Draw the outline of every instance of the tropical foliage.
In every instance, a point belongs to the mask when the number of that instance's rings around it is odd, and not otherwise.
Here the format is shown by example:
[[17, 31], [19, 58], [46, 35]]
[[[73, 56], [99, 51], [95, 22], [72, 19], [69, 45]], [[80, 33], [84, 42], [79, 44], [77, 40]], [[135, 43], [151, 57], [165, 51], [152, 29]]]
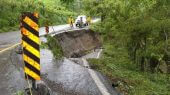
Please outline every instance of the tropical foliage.
[[55, 25], [59, 24], [66, 23], [67, 18], [71, 15], [76, 15], [73, 13], [74, 12], [69, 10], [65, 7], [61, 5], [63, 4], [59, 1], [61, 0], [0, 0], [0, 32], [6, 32], [10, 30], [11, 31], [15, 29], [18, 29], [19, 25], [19, 18], [22, 12], [35, 12], [35, 11], [39, 13], [40, 14], [40, 18], [39, 22], [40, 26], [44, 26], [48, 21], [50, 24], [50, 25], [55, 24]]
[[[127, 83], [131, 86], [130, 83], [133, 82], [141, 82], [141, 86], [137, 84], [132, 86], [133, 90], [127, 90], [129, 95], [169, 95], [168, 89], [170, 80], [167, 80], [162, 77], [163, 75], [158, 76], [160, 79], [153, 81], [152, 77], [156, 75], [153, 74], [151, 78], [149, 72], [162, 73], [166, 69], [169, 64], [167, 60], [169, 60], [169, 54], [170, 50], [168, 50], [170, 39], [170, 0], [84, 0], [84, 9], [87, 14], [92, 16], [96, 16], [101, 18], [101, 22], [98, 23], [90, 27], [101, 34], [103, 38], [104, 44], [103, 46], [104, 48], [103, 58], [98, 61], [93, 60], [89, 62], [95, 64], [100, 65], [98, 69], [104, 73], [110, 76], [112, 75], [112, 78], [118, 79], [126, 81], [131, 81]], [[166, 65], [163, 70], [158, 67], [162, 64]], [[158, 90], [158, 86], [163, 87], [165, 91]], [[143, 70], [149, 73], [144, 74], [143, 75]], [[135, 75], [132, 78], [131, 74]], [[150, 84], [150, 87], [147, 85]], [[169, 75], [166, 76], [169, 77]]]
[[[119, 47], [123, 47], [127, 49], [130, 59], [134, 61], [134, 63], [139, 63], [144, 64], [145, 61], [142, 62], [142, 60], [146, 60], [157, 61], [163, 60], [164, 54], [165, 54], [167, 49], [167, 45], [166, 41], [168, 40], [167, 38], [170, 31], [170, 27], [169, 29], [170, 23], [170, 1], [168, 0], [115, 0], [88, 0], [90, 1], [85, 0], [86, 5], [88, 5], [84, 7], [88, 14], [92, 15], [96, 15], [100, 16], [102, 21], [95, 26], [92, 27], [95, 29], [99, 32], [103, 34], [104, 38], [104, 41], [111, 40], [112, 40], [113, 43]], [[90, 6], [92, 8], [89, 10]]]
[[52, 52], [54, 56], [57, 60], [62, 59], [64, 55], [62, 49], [62, 48], [59, 43], [57, 39], [54, 37], [50, 37], [52, 36], [47, 35], [47, 43], [44, 43], [48, 45], [48, 47]]

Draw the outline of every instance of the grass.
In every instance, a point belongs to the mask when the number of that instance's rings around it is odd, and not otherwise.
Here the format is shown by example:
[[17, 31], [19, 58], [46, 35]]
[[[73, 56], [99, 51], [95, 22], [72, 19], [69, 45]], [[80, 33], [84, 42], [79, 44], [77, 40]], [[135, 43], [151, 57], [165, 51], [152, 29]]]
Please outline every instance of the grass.
[[43, 42], [41, 42], [40, 48], [43, 49], [48, 48], [48, 44]]
[[122, 92], [126, 95], [170, 95], [170, 75], [163, 74], [159, 73], [155, 73], [153, 74], [149, 72], [142, 72], [138, 69], [136, 65], [132, 63], [127, 54], [127, 52], [125, 48], [121, 48], [117, 47], [110, 43], [106, 43], [108, 44], [104, 44], [104, 50], [103, 55], [101, 59], [90, 59], [88, 60], [91, 66], [94, 67], [95, 67], [96, 70], [104, 74], [109, 77], [111, 81], [115, 84], [118, 84], [117, 90], [121, 91]]
[[47, 38], [47, 42], [46, 43], [42, 42], [41, 43], [40, 48], [42, 49], [46, 49], [47, 48], [51, 50], [53, 54], [56, 59], [60, 59], [64, 56], [63, 53], [62, 49], [57, 40], [57, 39], [54, 38], [56, 37], [52, 37], [48, 35], [45, 37]]
[[24, 95], [24, 92], [23, 91], [19, 91], [15, 94], [13, 95]]
[[47, 43], [48, 47], [52, 52], [54, 56], [56, 59], [60, 59], [64, 56], [63, 53], [62, 49], [57, 40], [57, 39], [54, 38], [56, 37], [47, 36]]
[[15, 26], [13, 27], [2, 27], [4, 28], [0, 29], [0, 33], [9, 32], [11, 32], [19, 30], [19, 26]]
[[50, 25], [58, 25], [62, 24], [67, 23], [67, 18], [71, 15], [76, 16], [74, 15], [78, 15], [76, 13], [67, 8], [61, 4], [60, 0], [25, 0], [0, 0], [0, 23], [0, 33], [4, 32], [8, 32], [18, 30], [20, 21], [20, 17], [22, 12], [38, 12], [40, 17], [39, 18], [39, 26], [42, 27], [46, 25], [48, 21], [49, 26]]

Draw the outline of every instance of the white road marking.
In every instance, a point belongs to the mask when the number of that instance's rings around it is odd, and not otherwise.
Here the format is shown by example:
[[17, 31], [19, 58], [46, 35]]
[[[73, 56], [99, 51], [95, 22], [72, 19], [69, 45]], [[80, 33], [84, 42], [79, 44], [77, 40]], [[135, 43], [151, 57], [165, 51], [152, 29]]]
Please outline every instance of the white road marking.
[[6, 51], [14, 48], [20, 44], [21, 43], [16, 43], [18, 44], [15, 44], [11, 46], [0, 51], [0, 53], [2, 53]]
[[[2, 50], [0, 50], [0, 53], [2, 53], [6, 51], [14, 48], [20, 44], [21, 43], [17, 43], [13, 45]], [[61, 30], [61, 32], [58, 32], [57, 30], [56, 34], [60, 34], [61, 33], [66, 32], [66, 30], [64, 31]], [[44, 34], [40, 34], [40, 37], [46, 35]], [[55, 33], [54, 30], [53, 33]], [[51, 35], [52, 35], [52, 34], [51, 33]]]
[[[98, 88], [102, 94], [103, 95], [110, 95], [110, 94], [105, 86], [101, 81], [100, 79], [94, 71], [90, 69], [88, 69], [88, 71], [90, 75], [94, 81]], [[87, 63], [86, 59], [82, 58], [83, 62], [83, 63], [85, 66], [89, 66], [88, 61]]]
[[[53, 31], [48, 34], [51, 34], [53, 37], [54, 35], [59, 34], [65, 32], [69, 31], [70, 27], [63, 27], [68, 29], [62, 29], [58, 31], [62, 31], [61, 32], [55, 31], [54, 32], [54, 28]], [[0, 53], [2, 53], [15, 47], [21, 43], [17, 43], [13, 45], [0, 51]], [[44, 34], [40, 34], [40, 37], [46, 35], [45, 31]], [[95, 19], [97, 20], [94, 20], [94, 23], [98, 21], [99, 21], [99, 19]], [[50, 26], [50, 29], [54, 27], [55, 26]], [[63, 26], [68, 26], [70, 24], [67, 24]], [[61, 27], [63, 25], [58, 26]], [[43, 28], [45, 27], [42, 27], [39, 29]], [[54, 34], [52, 33], [56, 33], [57, 34]], [[55, 32], [59, 32], [57, 33]], [[67, 30], [68, 31], [66, 31], [66, 30]]]

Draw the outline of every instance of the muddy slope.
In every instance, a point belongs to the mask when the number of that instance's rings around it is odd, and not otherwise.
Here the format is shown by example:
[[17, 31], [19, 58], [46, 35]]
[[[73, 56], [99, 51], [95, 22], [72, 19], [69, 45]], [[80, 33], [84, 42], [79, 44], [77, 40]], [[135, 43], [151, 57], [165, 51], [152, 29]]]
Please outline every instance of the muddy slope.
[[86, 54], [87, 52], [96, 48], [98, 48], [102, 46], [102, 44], [99, 34], [89, 29], [85, 29], [81, 30], [76, 30], [63, 33], [56, 35], [55, 34], [55, 39], [56, 37], [60, 45], [61, 46], [65, 56], [68, 57], [80, 57]]

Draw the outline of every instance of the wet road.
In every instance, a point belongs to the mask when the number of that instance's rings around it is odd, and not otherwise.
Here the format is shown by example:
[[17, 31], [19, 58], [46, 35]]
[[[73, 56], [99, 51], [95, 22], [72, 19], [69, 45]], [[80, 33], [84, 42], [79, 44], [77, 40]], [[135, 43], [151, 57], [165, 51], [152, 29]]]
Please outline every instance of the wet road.
[[[61, 94], [59, 95], [101, 95], [97, 88], [95, 83], [93, 81], [89, 76], [89, 74], [85, 68], [77, 64], [76, 64], [72, 61], [65, 58], [63, 61], [59, 61], [57, 62], [52, 59], [50, 51], [46, 50], [42, 50], [42, 55], [43, 63], [41, 63], [45, 65], [41, 65], [43, 76], [43, 78], [44, 82], [48, 84], [48, 85], [52, 90], [57, 92]], [[44, 57], [47, 58], [46, 53], [48, 53], [49, 54], [51, 58], [49, 59], [48, 60], [44, 59]], [[49, 56], [47, 57], [49, 58]]]
[[[12, 32], [0, 33], [0, 51], [3, 50], [3, 49], [13, 45], [17, 43], [21, 42], [21, 35], [20, 31], [16, 31]], [[55, 26], [50, 26], [49, 29], [49, 33], [58, 32], [65, 30], [71, 29], [69, 28], [71, 27], [67, 24], [63, 25]], [[38, 35], [42, 36], [46, 34], [45, 29], [45, 27], [41, 27], [43, 28], [40, 28], [39, 32], [40, 34]]]
[[[88, 68], [85, 68], [82, 64], [82, 60], [79, 60], [80, 63], [76, 63], [72, 60], [64, 58], [66, 59], [59, 61], [55, 60], [50, 50], [46, 49], [41, 49], [41, 75], [42, 79], [49, 88], [55, 93], [57, 93], [54, 95], [102, 95], [98, 88], [96, 83], [94, 81], [88, 71]], [[0, 78], [1, 76], [0, 83], [0, 91], [2, 95], [12, 95], [18, 91], [20, 91], [28, 87], [27, 81], [25, 81], [24, 76], [22, 60], [22, 56], [15, 53], [15, 49], [13, 50], [4, 52], [3, 54], [0, 54], [1, 58], [0, 59], [1, 66], [0, 67]], [[106, 77], [97, 72], [95, 72], [99, 77], [105, 86], [111, 94], [109, 95], [117, 95], [115, 91], [111, 86]]]
[[[14, 31], [12, 32], [0, 33], [0, 51], [3, 50], [3, 49], [13, 45], [17, 43], [21, 42], [21, 35], [20, 31]], [[63, 25], [53, 26], [49, 26], [49, 34], [53, 34], [54, 32], [54, 34], [62, 32], [66, 32], [64, 31], [71, 29], [69, 25], [70, 24], [65, 24]], [[46, 34], [45, 29], [45, 27], [41, 27], [39, 31], [39, 35], [42, 36]], [[94, 23], [95, 23], [101, 20], [99, 19], [95, 19], [91, 22]]]
[[100, 80], [106, 88], [110, 94], [102, 94], [101, 91], [99, 91], [98, 85], [91, 76], [89, 72], [88, 73], [89, 68], [85, 68], [83, 65], [83, 61], [81, 59], [77, 59], [78, 61], [76, 64], [74, 60], [72, 60], [65, 58], [63, 60], [59, 61], [55, 61], [51, 52], [51, 51], [44, 49], [42, 49], [41, 52], [41, 57], [42, 61], [41, 66], [41, 72], [43, 73], [42, 78], [43, 76], [43, 81], [54, 91], [58, 93], [60, 94], [58, 95], [117, 95], [117, 92], [112, 88], [110, 83], [109, 82], [106, 77], [103, 77], [100, 73], [93, 71], [99, 76]]
[[15, 31], [17, 32], [10, 32], [4, 33], [0, 33], [0, 50], [4, 49], [5, 48], [13, 45], [19, 42], [20, 42], [21, 36], [19, 31]]
[[[97, 83], [89, 72], [92, 69], [87, 68], [83, 65], [83, 61], [78, 59], [77, 63], [73, 60], [68, 59], [64, 58], [64, 59], [60, 61], [56, 61], [53, 57], [52, 52], [47, 49], [41, 49], [41, 75], [42, 79], [45, 83], [55, 94], [56, 95], [104, 95], [101, 90]], [[12, 49], [4, 52], [0, 54], [0, 95], [13, 95], [18, 91], [20, 91], [28, 87], [28, 85], [27, 81], [25, 81], [24, 77], [23, 66], [22, 57], [21, 55], [17, 55], [15, 52], [16, 49]], [[105, 77], [99, 73], [92, 70], [98, 77], [105, 87], [110, 94], [106, 94], [109, 95], [117, 95], [117, 93], [111, 86], [109, 82], [106, 77]], [[9, 35], [9, 39], [4, 39], [3, 42], [7, 41], [9, 46], [10, 45], [19, 42], [20, 36], [21, 35], [17, 32], [10, 32], [9, 34], [7, 33], [4, 35], [8, 35], [11, 33], [15, 34], [10, 36], [12, 36], [11, 38]], [[99, 55], [100, 50], [96, 50], [96, 51], [83, 57], [84, 58], [90, 58], [95, 56], [98, 57]], [[65, 29], [70, 27], [66, 25], [67, 26], [62, 26], [64, 30]], [[15, 40], [10, 42], [6, 40]], [[40, 31], [43, 31], [42, 29], [44, 28], [41, 28]], [[1, 34], [0, 35], [0, 36], [4, 37]], [[41, 32], [42, 34], [43, 36], [43, 32]], [[57, 29], [58, 27], [54, 28]], [[51, 31], [52, 32], [53, 28]]]
[[[9, 50], [1, 52], [1, 50], [7, 49], [6, 48], [18, 43], [21, 41], [21, 36], [20, 31], [13, 31], [15, 32], [0, 33], [0, 95], [12, 95], [18, 91], [22, 90], [25, 88], [23, 87], [28, 87], [28, 85], [24, 78], [23, 65], [22, 60], [22, 56], [21, 55], [17, 55], [15, 51], [16, 49]], [[64, 25], [54, 26], [50, 26], [50, 30], [49, 33], [56, 32], [67, 29], [71, 29], [70, 28], [68, 24]], [[45, 28], [43, 27], [41, 28], [40, 29], [40, 36], [45, 35]]]
[[23, 67], [23, 65], [21, 61], [19, 60], [21, 60], [21, 56], [16, 55], [14, 52], [14, 50], [9, 50], [11, 51], [7, 51], [0, 54], [0, 95], [12, 95], [12, 93], [16, 93], [16, 91], [20, 91], [21, 90], [25, 87], [26, 83], [24, 77], [23, 69], [18, 67]]

